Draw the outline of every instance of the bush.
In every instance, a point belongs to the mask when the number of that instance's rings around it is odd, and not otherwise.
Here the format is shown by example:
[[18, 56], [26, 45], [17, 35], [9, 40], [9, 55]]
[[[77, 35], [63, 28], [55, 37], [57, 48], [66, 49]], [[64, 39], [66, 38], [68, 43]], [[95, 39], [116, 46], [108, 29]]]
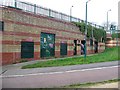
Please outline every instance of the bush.
[[113, 40], [115, 38], [120, 38], [120, 33], [115, 33], [113, 34], [112, 35]]
[[[105, 42], [106, 40], [106, 31], [104, 29], [93, 27], [93, 37], [99, 42], [101, 42], [101, 39], [102, 37]], [[77, 25], [75, 26], [79, 27], [79, 29], [84, 35], [85, 31], [85, 23], [83, 22], [79, 23], [81, 22], [74, 22], [73, 23]], [[89, 40], [92, 36], [92, 27], [89, 23], [89, 25], [87, 25], [87, 37]]]

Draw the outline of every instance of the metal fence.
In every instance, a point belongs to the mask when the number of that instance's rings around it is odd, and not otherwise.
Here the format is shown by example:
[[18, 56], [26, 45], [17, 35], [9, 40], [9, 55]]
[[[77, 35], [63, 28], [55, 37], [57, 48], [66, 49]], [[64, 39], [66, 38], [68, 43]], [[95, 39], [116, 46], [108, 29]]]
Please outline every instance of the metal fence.
[[[2, 5], [7, 6], [12, 6], [12, 7], [21, 9], [25, 11], [26, 12], [28, 12], [36, 14], [40, 14], [41, 15], [50, 17], [62, 20], [69, 22], [85, 22], [85, 21], [75, 17], [73, 17], [69, 15], [64, 14], [60, 12], [55, 11], [48, 8], [42, 7], [35, 4], [27, 3], [29, 2], [24, 2], [17, 0], [10, 0], [12, 1], [8, 0], [3, 0], [2, 3]], [[92, 24], [91, 25], [96, 27], [97, 28], [102, 28], [102, 29], [105, 27], [98, 25], [88, 22], [88, 24]]]

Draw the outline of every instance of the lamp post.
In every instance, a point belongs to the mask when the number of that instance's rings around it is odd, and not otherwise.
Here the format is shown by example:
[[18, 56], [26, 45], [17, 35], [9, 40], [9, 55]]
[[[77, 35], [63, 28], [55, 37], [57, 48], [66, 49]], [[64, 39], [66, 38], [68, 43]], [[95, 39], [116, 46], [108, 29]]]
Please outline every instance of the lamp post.
[[74, 6], [71, 6], [70, 11], [70, 23], [72, 20], [72, 7]]
[[110, 8], [107, 12], [107, 30], [105, 31], [108, 31], [108, 12], [112, 10]]
[[90, 1], [92, 0], [88, 0], [86, 3], [86, 11], [85, 24], [85, 44], [84, 49], [85, 47], [84, 56], [85, 60], [86, 58], [87, 49], [86, 51], [87, 48], [86, 43], [87, 43], [86, 38], [87, 40], [87, 5], [89, 1]]
[[118, 33], [119, 29], [117, 25], [117, 33], [116, 31], [117, 35], [115, 36], [117, 36], [116, 40], [117, 38], [117, 45], [116, 45], [118, 48], [119, 44], [118, 40], [119, 42], [118, 37], [119, 31]]

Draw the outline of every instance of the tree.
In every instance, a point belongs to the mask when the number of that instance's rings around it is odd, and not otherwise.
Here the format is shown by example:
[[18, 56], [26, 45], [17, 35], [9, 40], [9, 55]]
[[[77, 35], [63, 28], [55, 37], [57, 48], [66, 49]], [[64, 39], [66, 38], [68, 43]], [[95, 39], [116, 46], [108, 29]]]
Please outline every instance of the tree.
[[[106, 39], [106, 31], [102, 28], [96, 28], [95, 26], [91, 26], [92, 25], [88, 24], [87, 29], [87, 37], [89, 40], [92, 36], [92, 32], [91, 34], [92, 30], [92, 27], [93, 27], [93, 37], [99, 42], [101, 42], [101, 37], [103, 42], [104, 41], [105, 43]], [[85, 23], [83, 22], [79, 23], [81, 22], [74, 22], [73, 23], [77, 25], [75, 26], [78, 26], [80, 31], [83, 33], [85, 33]]]

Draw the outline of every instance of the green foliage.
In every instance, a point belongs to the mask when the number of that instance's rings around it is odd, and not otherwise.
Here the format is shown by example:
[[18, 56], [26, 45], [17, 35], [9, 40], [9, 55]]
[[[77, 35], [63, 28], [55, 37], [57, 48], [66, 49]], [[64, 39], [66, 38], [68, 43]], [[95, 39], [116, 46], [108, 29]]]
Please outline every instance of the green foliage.
[[67, 58], [61, 59], [57, 60], [59, 59], [47, 61], [39, 62], [32, 64], [27, 65], [22, 67], [22, 69], [30, 68], [34, 68], [47, 67], [61, 66], [74, 65], [87, 64], [94, 63], [103, 62], [107, 62], [111, 61], [120, 60], [120, 57], [118, 57], [118, 47], [115, 47], [111, 48], [107, 48], [105, 51], [105, 52], [90, 56], [87, 56], [85, 61], [84, 57], [77, 57]]
[[113, 40], [115, 38], [120, 38], [120, 33], [115, 33], [113, 34], [112, 35]]
[[63, 86], [66, 88], [82, 88], [87, 87], [88, 88], [92, 86], [100, 85], [113, 83], [118, 82], [120, 81], [119, 77], [118, 79], [106, 80], [107, 81], [95, 82], [91, 82], [78, 84], [68, 85], [70, 86]]
[[[105, 42], [106, 40], [106, 33], [104, 29], [93, 27], [93, 35], [95, 39], [99, 42], [101, 42], [101, 39], [102, 37]], [[80, 31], [84, 34], [85, 32], [85, 23], [84, 22], [78, 23], [80, 22], [74, 22], [73, 23], [77, 25], [75, 26], [78, 26]], [[92, 36], [92, 26], [89, 24], [87, 27], [87, 37], [89, 40]]]

